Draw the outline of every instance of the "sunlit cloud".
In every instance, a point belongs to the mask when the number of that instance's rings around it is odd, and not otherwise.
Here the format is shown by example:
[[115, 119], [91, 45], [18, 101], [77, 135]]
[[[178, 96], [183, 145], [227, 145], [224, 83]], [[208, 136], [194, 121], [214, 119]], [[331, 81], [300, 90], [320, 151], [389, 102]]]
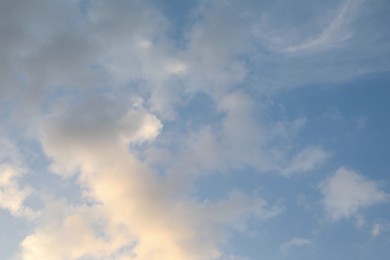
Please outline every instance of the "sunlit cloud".
[[[349, 225], [339, 220], [356, 218], [358, 225], [353, 227], [375, 242], [389, 233], [385, 211], [389, 195], [380, 167], [386, 152], [378, 140], [386, 140], [385, 105], [380, 87], [370, 89], [355, 81], [363, 75], [371, 75], [367, 82], [390, 69], [386, 16], [376, 14], [389, 5], [380, 0], [369, 6], [368, 1], [334, 0], [327, 2], [255, 1], [181, 2], [105, 0], [93, 1], [48, 1], [6, 0], [0, 2], [0, 140], [0, 225], [2, 229], [0, 258], [27, 260], [47, 259], [186, 260], [212, 260], [267, 259], [300, 255], [301, 249], [315, 245], [327, 252], [334, 242], [323, 243], [324, 225]], [[356, 252], [345, 246], [351, 260]], [[323, 221], [318, 212], [324, 212], [330, 221]], [[330, 229], [328, 236], [338, 235], [339, 230]], [[295, 234], [311, 234], [309, 240]], [[356, 171], [342, 167], [344, 163], [352, 166]], [[364, 156], [367, 166], [360, 164]], [[365, 167], [364, 175], [357, 171]], [[376, 169], [372, 177], [369, 168]], [[366, 156], [374, 151], [377, 156]]]

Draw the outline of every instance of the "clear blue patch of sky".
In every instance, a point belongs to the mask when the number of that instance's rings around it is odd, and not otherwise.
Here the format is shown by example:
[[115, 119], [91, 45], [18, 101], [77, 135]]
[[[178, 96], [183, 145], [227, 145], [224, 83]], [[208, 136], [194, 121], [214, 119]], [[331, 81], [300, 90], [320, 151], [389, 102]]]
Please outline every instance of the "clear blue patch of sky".
[[30, 222], [25, 220], [26, 219], [11, 216], [9, 212], [2, 209], [0, 209], [0, 259], [9, 259], [11, 255], [18, 251], [19, 243], [21, 241], [31, 232], [31, 227]]
[[163, 1], [155, 0], [150, 0], [157, 8], [160, 12], [161, 11], [168, 20], [171, 25], [168, 31], [168, 37], [179, 49], [184, 48], [187, 43], [186, 34], [188, 30], [193, 24], [195, 22], [194, 11], [199, 5], [199, 1], [191, 0], [186, 1], [178, 0]]
[[388, 149], [390, 142], [388, 135], [390, 131], [390, 87], [390, 79], [384, 75], [383, 77], [362, 79], [350, 82], [341, 86], [333, 86], [326, 88], [309, 87], [293, 90], [279, 95], [276, 100], [284, 105], [287, 116], [291, 118], [302, 116], [308, 117], [307, 126], [302, 132], [298, 142], [313, 143], [321, 144], [334, 154], [331, 161], [335, 167], [345, 165], [351, 167], [375, 177], [387, 177], [388, 165], [390, 158], [390, 153]]

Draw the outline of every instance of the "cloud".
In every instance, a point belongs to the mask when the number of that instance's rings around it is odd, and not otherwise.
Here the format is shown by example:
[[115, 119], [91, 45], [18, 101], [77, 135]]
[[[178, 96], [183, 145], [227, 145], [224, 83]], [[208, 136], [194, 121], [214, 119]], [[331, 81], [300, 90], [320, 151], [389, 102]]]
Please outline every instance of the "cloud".
[[327, 216], [332, 220], [337, 221], [345, 218], [349, 218], [357, 214], [362, 209], [376, 204], [385, 202], [389, 200], [389, 194], [386, 193], [380, 190], [378, 183], [363, 176], [352, 170], [343, 167], [340, 168], [322, 183], [320, 187], [324, 197], [323, 202]]
[[322, 147], [315, 146], [311, 146], [303, 149], [293, 156], [290, 162], [288, 167], [282, 169], [282, 172], [287, 175], [290, 175], [296, 173], [303, 173], [311, 171], [315, 169], [326, 161], [326, 159], [330, 156], [329, 152], [325, 151]]
[[39, 259], [79, 259], [85, 257], [91, 257], [94, 259], [119, 259], [119, 256], [126, 254], [130, 257], [131, 255], [126, 248], [129, 234], [118, 229], [104, 230], [105, 225], [104, 218], [98, 207], [74, 206], [68, 204], [62, 200], [49, 200], [42, 215], [43, 220], [42, 224], [35, 229], [34, 232], [25, 237], [20, 246], [22, 250], [16, 259], [30, 260]]
[[[267, 32], [262, 30], [265, 25], [258, 25], [255, 29], [255, 33], [256, 37], [265, 42], [268, 48], [275, 51], [288, 53], [289, 54], [303, 54], [335, 48], [346, 42], [352, 37], [352, 30], [350, 27], [351, 22], [353, 21], [360, 6], [362, 1], [344, 0], [340, 5], [332, 16], [327, 17], [327, 24], [321, 28], [319, 33], [310, 35], [303, 39], [295, 39], [299, 33], [293, 31], [289, 31], [278, 34], [276, 31]], [[325, 19], [316, 19], [320, 21]]]
[[[27, 206], [25, 202], [29, 197], [33, 190], [29, 185], [20, 183], [22, 178], [26, 171], [21, 162], [22, 160], [19, 152], [15, 144], [5, 137], [1, 137], [0, 140], [0, 145], [2, 148], [0, 154], [0, 208], [8, 211], [14, 216], [31, 218], [35, 216], [35, 212], [31, 208]], [[1, 135], [6, 136], [6, 134], [1, 130]]]
[[286, 52], [291, 53], [310, 51], [321, 50], [337, 47], [339, 45], [344, 43], [352, 37], [352, 31], [348, 28], [353, 19], [356, 15], [357, 8], [361, 3], [361, 1], [351, 0], [347, 0], [342, 3], [334, 16], [331, 20], [329, 24], [325, 27], [319, 35], [311, 39], [306, 40], [298, 45], [286, 47]]
[[52, 167], [53, 170], [62, 174], [72, 174], [83, 161], [95, 154], [112, 157], [115, 149], [126, 150], [130, 143], [138, 143], [154, 139], [159, 133], [162, 127], [161, 122], [154, 116], [141, 109], [133, 108], [128, 108], [118, 102], [102, 97], [90, 97], [85, 101], [80, 104], [70, 104], [74, 107], [60, 107], [59, 112], [44, 118], [43, 122], [40, 128], [42, 144], [44, 149], [48, 155], [56, 159]]
[[381, 223], [376, 223], [372, 225], [371, 233], [372, 237], [376, 237], [382, 234], [382, 232], [385, 232], [390, 230], [390, 223], [386, 222], [379, 222]]
[[[67, 2], [60, 5], [43, 3], [43, 9], [35, 5], [18, 12], [23, 3], [7, 1], [1, 10], [14, 23], [1, 25], [3, 37], [20, 35], [2, 49], [0, 55], [6, 76], [0, 85], [13, 95], [5, 101], [15, 101], [12, 109], [19, 112], [20, 120], [41, 144], [45, 154], [51, 161], [49, 170], [65, 178], [75, 178], [84, 196], [76, 206], [56, 198], [45, 203], [35, 229], [20, 243], [20, 258], [25, 259], [81, 258], [85, 257], [119, 259], [125, 256], [136, 259], [213, 259], [221, 256], [220, 245], [226, 242], [229, 228], [244, 229], [246, 220], [253, 218], [265, 220], [278, 214], [280, 210], [267, 204], [265, 200], [234, 191], [223, 200], [209, 202], [199, 201], [180, 189], [175, 179], [166, 179], [138, 159], [136, 151], [159, 137], [163, 126], [162, 119], [170, 119], [181, 94], [195, 89], [209, 93], [216, 99], [220, 88], [229, 88], [244, 80], [246, 67], [232, 56], [244, 41], [233, 37], [232, 29], [220, 31], [230, 19], [226, 14], [217, 15], [216, 9], [203, 14], [210, 23], [199, 22], [191, 31], [188, 49], [179, 52], [166, 38], [167, 20], [153, 6], [137, 1], [99, 1], [87, 3], [81, 13], [77, 2]], [[22, 198], [12, 208], [18, 213], [27, 194], [13, 192], [13, 196]], [[145, 104], [134, 104], [128, 96], [146, 98]], [[13, 174], [11, 180], [4, 184], [19, 188], [13, 181], [18, 174]], [[188, 84], [181, 86], [183, 77]], [[23, 41], [29, 44], [18, 47]], [[13, 83], [19, 86], [14, 92]], [[232, 45], [220, 45], [221, 41]], [[15, 75], [8, 70], [16, 70]], [[233, 30], [239, 32], [240, 26]]]
[[[27, 0], [0, 2], [0, 35], [3, 40], [0, 52], [0, 110], [0, 123], [17, 137], [21, 146], [39, 143], [43, 151], [42, 157], [28, 165], [22, 164], [16, 148], [0, 139], [0, 206], [15, 216], [31, 216], [34, 212], [25, 205], [33, 193], [39, 193], [43, 208], [32, 222], [31, 232], [21, 241], [19, 259], [72, 259], [83, 258], [106, 259], [240, 259], [221, 250], [228, 243], [230, 231], [248, 232], [251, 220], [264, 221], [281, 213], [283, 209], [248, 191], [224, 190], [221, 199], [200, 199], [193, 194], [197, 179], [204, 174], [217, 174], [247, 167], [259, 173], [274, 173], [287, 176], [314, 171], [323, 165], [331, 153], [316, 144], [301, 145], [296, 137], [308, 121], [302, 116], [295, 119], [272, 115], [267, 89], [287, 88], [323, 78], [334, 80], [333, 69], [345, 75], [340, 61], [357, 59], [343, 55], [332, 61], [333, 56], [318, 65], [316, 56], [322, 51], [344, 46], [350, 38], [359, 3], [346, 0], [332, 17], [315, 12], [312, 19], [326, 19], [317, 30], [307, 30], [292, 40], [274, 34], [261, 25], [255, 39], [251, 30], [260, 10], [272, 14], [273, 4], [225, 1], [211, 3], [199, 2], [182, 26], [178, 26], [165, 16], [166, 8], [157, 9], [154, 2], [117, 0], [79, 1], [42, 1], [33, 4]], [[344, 217], [387, 196], [370, 181], [352, 177], [352, 186], [359, 190], [368, 189], [365, 200], [356, 195], [349, 195], [334, 219]], [[49, 195], [24, 184], [24, 173], [29, 171], [29, 167], [38, 168], [40, 173], [31, 177], [45, 187], [54, 178], [61, 184], [72, 182], [82, 195], [76, 202]], [[330, 178], [322, 187], [324, 193], [335, 192]], [[305, 245], [304, 239], [294, 238], [286, 247]], [[270, 43], [277, 47], [271, 51], [258, 45], [259, 38], [268, 48]], [[313, 53], [313, 59], [301, 60], [301, 53]], [[209, 102], [209, 107], [197, 104], [198, 97]], [[40, 169], [49, 159], [47, 172]], [[204, 113], [196, 120], [194, 111]], [[355, 66], [348, 75], [357, 75]], [[321, 64], [334, 68], [322, 70]], [[332, 202], [325, 202], [333, 210]]]
[[285, 242], [280, 245], [280, 250], [282, 253], [286, 253], [290, 250], [295, 247], [299, 247], [308, 246], [313, 244], [311, 240], [297, 237], [294, 237], [290, 240]]
[[376, 224], [374, 225], [373, 226], [371, 232], [372, 236], [374, 237], [379, 235], [382, 231], [382, 225], [380, 224]]
[[264, 220], [280, 214], [281, 208], [269, 206], [266, 201], [258, 197], [252, 197], [240, 192], [233, 192], [225, 199], [214, 201], [198, 201], [181, 190], [175, 179], [164, 179], [146, 165], [139, 161], [130, 147], [156, 138], [162, 126], [159, 120], [140, 107], [130, 109], [106, 98], [90, 97], [80, 103], [65, 109], [56, 110], [42, 122], [40, 138], [45, 152], [53, 161], [52, 169], [65, 178], [76, 175], [85, 199], [90, 203], [73, 206], [61, 202], [58, 210], [61, 214], [54, 214], [49, 203], [47, 206], [46, 221], [22, 241], [20, 253], [23, 259], [48, 258], [58, 257], [65, 258], [95, 257], [112, 258], [132, 255], [131, 259], [149, 260], [154, 259], [217, 259], [222, 253], [219, 248], [227, 241], [227, 231], [232, 228], [243, 231], [247, 220], [252, 218]]
[[[252, 98], [240, 91], [233, 91], [221, 97], [217, 102], [215, 114], [219, 120], [201, 124], [198, 130], [194, 130], [175, 137], [171, 142], [177, 143], [178, 149], [174, 155], [171, 151], [165, 151], [161, 148], [159, 153], [170, 154], [175, 159], [170, 163], [171, 167], [166, 171], [175, 175], [190, 167], [192, 173], [196, 175], [219, 171], [223, 172], [245, 166], [250, 166], [262, 173], [274, 173], [286, 176], [291, 176], [316, 170], [322, 166], [330, 156], [330, 152], [326, 151], [323, 147], [314, 145], [303, 147], [297, 147], [294, 143], [300, 131], [305, 127], [306, 119], [302, 118], [291, 120], [276, 118], [269, 119], [266, 115], [272, 108], [262, 103], [259, 107]], [[166, 161], [168, 156], [164, 156], [153, 163], [162, 164], [161, 159]], [[181, 160], [176, 160], [177, 156]]]
[[[382, 29], [383, 16], [378, 14], [381, 8], [387, 9], [385, 2], [375, 0], [375, 4], [368, 1], [341, 0], [322, 2], [313, 2], [304, 0], [296, 2], [282, 1], [267, 6], [258, 12], [262, 15], [253, 24], [254, 45], [257, 44], [258, 56], [253, 62], [259, 73], [257, 82], [262, 85], [262, 92], [273, 93], [287, 89], [299, 88], [303, 86], [314, 88], [321, 84], [329, 86], [341, 84], [372, 73], [389, 71], [389, 64], [380, 57], [387, 56], [389, 52], [387, 35]], [[376, 61], [368, 64], [368, 60]], [[372, 28], [377, 28], [373, 32]]]
[[31, 193], [31, 189], [27, 186], [21, 187], [18, 180], [23, 172], [19, 167], [7, 164], [0, 164], [0, 208], [4, 209], [9, 211], [12, 215], [20, 217], [33, 217], [34, 213], [32, 209], [25, 205], [25, 201]]
[[[57, 258], [64, 259], [76, 259], [88, 257], [96, 259], [139, 259], [143, 260], [164, 259], [217, 259], [221, 254], [217, 245], [227, 240], [224, 230], [232, 225], [241, 225], [249, 212], [254, 215], [266, 219], [278, 213], [276, 210], [268, 213], [263, 201], [250, 198], [243, 194], [235, 193], [225, 200], [217, 203], [195, 204], [188, 200], [173, 207], [167, 204], [164, 198], [155, 197], [150, 201], [145, 197], [131, 197], [113, 194], [119, 186], [105, 183], [106, 187], [100, 186], [106, 193], [109, 188], [112, 196], [108, 199], [107, 193], [98, 198], [105, 200], [92, 206], [71, 206], [60, 200], [49, 202], [43, 214], [44, 222], [22, 241], [19, 257], [23, 259]], [[137, 196], [131, 190], [127, 190], [128, 195]], [[129, 180], [121, 179], [122, 183]], [[156, 189], [153, 193], [160, 193]]]

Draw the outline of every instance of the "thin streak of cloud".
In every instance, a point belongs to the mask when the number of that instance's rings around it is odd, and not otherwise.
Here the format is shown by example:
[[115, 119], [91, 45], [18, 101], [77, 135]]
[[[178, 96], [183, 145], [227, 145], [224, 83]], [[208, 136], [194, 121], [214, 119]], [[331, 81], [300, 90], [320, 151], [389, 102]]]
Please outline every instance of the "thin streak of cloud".
[[311, 240], [303, 238], [298, 237], [294, 237], [290, 240], [285, 242], [280, 245], [280, 251], [285, 254], [289, 252], [288, 251], [292, 249], [292, 248], [299, 247], [309, 246], [313, 244]]
[[341, 4], [334, 17], [327, 27], [325, 27], [319, 35], [305, 41], [298, 45], [294, 46], [290, 46], [285, 49], [286, 52], [291, 53], [296, 53], [308, 51], [316, 51], [324, 50], [337, 47], [339, 45], [343, 44], [352, 37], [353, 33], [349, 27], [350, 24], [353, 20], [359, 7], [360, 7], [362, 1], [358, 0], [347, 0]]
[[270, 33], [266, 31], [264, 32], [260, 23], [255, 30], [255, 36], [264, 41], [270, 49], [280, 52], [290, 54], [304, 54], [306, 53], [322, 51], [334, 48], [344, 44], [352, 37], [353, 33], [352, 29], [350, 25], [356, 16], [363, 1], [345, 0], [339, 7], [333, 16], [329, 20], [328, 25], [321, 29], [319, 34], [310, 36], [298, 43], [289, 44], [291, 41], [287, 38], [289, 34], [287, 32], [287, 37], [282, 35], [273, 35], [276, 33]]

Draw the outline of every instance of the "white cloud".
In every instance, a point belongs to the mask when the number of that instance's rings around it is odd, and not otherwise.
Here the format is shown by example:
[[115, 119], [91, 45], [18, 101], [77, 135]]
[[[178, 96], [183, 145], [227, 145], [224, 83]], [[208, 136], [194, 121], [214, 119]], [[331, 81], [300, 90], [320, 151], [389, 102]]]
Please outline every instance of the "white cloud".
[[[124, 248], [128, 248], [125, 255], [133, 255], [134, 259], [144, 260], [161, 259], [217, 259], [221, 254], [220, 245], [226, 242], [228, 229], [232, 227], [244, 231], [247, 218], [267, 219], [276, 215], [281, 211], [278, 207], [268, 206], [265, 200], [238, 192], [232, 193], [227, 199], [210, 202], [199, 202], [188, 196], [175, 179], [165, 179], [139, 161], [128, 147], [129, 144], [156, 138], [162, 124], [152, 115], [145, 111], [139, 106], [129, 111], [127, 107], [103, 98], [91, 98], [65, 110], [62, 106], [60, 112], [53, 110], [53, 116], [46, 117], [41, 126], [41, 141], [46, 153], [53, 161], [53, 168], [59, 174], [65, 177], [76, 173], [85, 198], [92, 204], [73, 207], [64, 204], [60, 207], [64, 214], [46, 214], [48, 219], [21, 243], [21, 254], [24, 259], [45, 258], [77, 258], [90, 256], [113, 258]], [[97, 221], [103, 221], [104, 225], [96, 230], [94, 220], [89, 220], [91, 214], [96, 214]], [[116, 230], [121, 230], [127, 235], [124, 239]], [[120, 241], [112, 243], [117, 236]]]
[[329, 152], [325, 151], [322, 147], [312, 146], [303, 149], [293, 156], [288, 166], [281, 171], [285, 174], [290, 175], [296, 173], [303, 173], [311, 171], [315, 169], [319, 166], [324, 163], [329, 156]]
[[42, 220], [42, 224], [35, 229], [33, 233], [29, 234], [21, 243], [21, 251], [17, 258], [25, 260], [46, 259], [80, 259], [86, 257], [96, 259], [120, 259], [121, 256], [131, 257], [131, 247], [127, 244], [131, 237], [126, 230], [107, 226], [107, 224], [104, 213], [99, 206], [90, 207], [69, 205], [64, 200], [54, 200], [52, 199], [47, 201], [46, 207], [41, 216]]
[[376, 237], [380, 235], [384, 232], [388, 232], [390, 229], [390, 223], [388, 222], [380, 222], [372, 225], [371, 233], [372, 237]]
[[389, 194], [386, 193], [380, 190], [378, 183], [363, 176], [352, 170], [343, 167], [340, 168], [322, 183], [320, 187], [324, 197], [323, 201], [326, 213], [329, 218], [336, 221], [345, 218], [349, 218], [357, 214], [362, 209], [379, 203], [389, 201]]
[[313, 171], [322, 166], [330, 156], [330, 153], [320, 146], [311, 145], [297, 150], [294, 144], [297, 135], [304, 127], [307, 120], [301, 117], [295, 120], [275, 119], [269, 120], [265, 115], [270, 108], [263, 104], [261, 112], [252, 98], [240, 91], [234, 91], [221, 97], [217, 103], [217, 115], [222, 119], [216, 122], [203, 124], [198, 130], [191, 130], [175, 137], [169, 143], [176, 143], [179, 150], [172, 151], [161, 149], [152, 151], [156, 160], [151, 159], [154, 164], [169, 165], [167, 171], [170, 175], [184, 179], [187, 178], [180, 175], [183, 171], [192, 173], [186, 177], [191, 178], [199, 175], [216, 172], [224, 172], [244, 166], [250, 166], [262, 173], [274, 173], [286, 176], [292, 176]]
[[380, 224], [377, 224], [373, 225], [371, 233], [373, 237], [378, 236], [382, 231], [382, 225]]
[[16, 216], [29, 217], [33, 217], [34, 213], [31, 208], [25, 205], [25, 201], [31, 193], [31, 189], [27, 186], [22, 186], [19, 184], [19, 180], [23, 172], [23, 170], [17, 166], [12, 165], [8, 164], [0, 164], [0, 209], [2, 208], [9, 211], [12, 215]]
[[308, 246], [313, 244], [311, 240], [297, 237], [294, 237], [290, 240], [285, 242], [280, 245], [280, 251], [283, 253], [287, 253], [291, 248], [298, 247]]
[[[65, 4], [67, 8], [58, 8], [59, 14], [46, 10], [42, 12], [53, 15], [50, 19], [42, 18], [39, 6], [23, 12], [28, 14], [23, 22], [15, 20], [15, 35], [27, 25], [33, 16], [41, 19], [14, 43], [28, 42], [26, 49], [20, 49], [23, 59], [16, 55], [13, 43], [5, 46], [12, 51], [1, 51], [1, 58], [9, 52], [12, 57], [3, 65], [7, 68], [16, 68], [18, 72], [23, 74], [24, 93], [20, 103], [21, 122], [37, 131], [38, 138], [45, 153], [52, 161], [50, 169], [65, 178], [72, 176], [76, 179], [88, 203], [84, 205], [72, 205], [64, 202], [57, 206], [47, 203], [39, 222], [32, 233], [26, 236], [20, 246], [20, 258], [25, 259], [70, 259], [88, 257], [113, 259], [123, 257], [118, 251], [124, 250], [127, 256], [140, 260], [163, 259], [214, 259], [221, 255], [219, 247], [227, 238], [227, 230], [231, 226], [243, 228], [248, 217], [266, 219], [279, 213], [278, 208], [268, 207], [263, 199], [235, 192], [224, 200], [207, 203], [197, 201], [179, 188], [173, 179], [166, 180], [138, 160], [133, 151], [158, 137], [162, 128], [162, 122], [144, 106], [131, 107], [126, 96], [139, 94], [147, 98], [146, 106], [163, 118], [168, 118], [180, 95], [188, 90], [200, 88], [206, 92], [218, 92], [243, 80], [245, 75], [245, 65], [234, 58], [232, 53], [243, 43], [231, 33], [232, 27], [221, 32], [227, 22], [235, 25], [226, 14], [213, 16], [218, 13], [214, 8], [211, 14], [205, 14], [213, 25], [211, 31], [208, 23], [196, 25], [190, 35], [191, 42], [185, 51], [179, 52], [166, 38], [167, 21], [157, 10], [145, 3], [137, 1], [94, 1], [87, 4], [85, 13], [79, 14], [77, 5]], [[174, 81], [184, 76], [188, 83], [183, 87]], [[16, 8], [2, 8], [16, 17], [19, 13]], [[108, 98], [95, 97], [94, 91], [107, 93]], [[28, 103], [35, 108], [30, 110], [23, 106]], [[57, 93], [57, 89], [63, 89], [65, 94]], [[222, 41], [232, 46], [219, 45]], [[7, 91], [12, 89], [7, 82]], [[114, 230], [123, 230], [123, 235]], [[31, 113], [32, 117], [26, 116], [26, 112]], [[101, 220], [104, 227], [99, 227]], [[219, 32], [219, 37], [213, 32]]]
[[35, 212], [30, 207], [26, 206], [25, 200], [32, 194], [32, 188], [27, 184], [21, 184], [21, 180], [26, 171], [21, 162], [22, 159], [16, 145], [10, 140], [5, 137], [7, 136], [4, 132], [0, 131], [4, 137], [0, 138], [0, 145], [1, 149], [0, 154], [0, 208], [8, 211], [14, 216], [31, 218], [35, 216]]
[[353, 36], [350, 28], [348, 28], [353, 19], [356, 15], [356, 11], [361, 1], [353, 0], [345, 0], [341, 5], [335, 15], [331, 20], [327, 27], [325, 27], [319, 35], [311, 39], [306, 40], [302, 43], [298, 45], [294, 46], [289, 46], [286, 50], [288, 53], [305, 52], [305, 51], [322, 50], [336, 47], [344, 43]]
[[187, 65], [185, 63], [178, 61], [171, 61], [173, 62], [169, 62], [166, 69], [169, 74], [182, 74], [186, 72], [187, 70]]
[[[335, 48], [347, 42], [347, 40], [351, 38], [353, 33], [350, 24], [356, 16], [362, 1], [350, 0], [345, 0], [338, 8], [336, 12], [331, 16], [327, 17], [327, 24], [322, 28], [321, 28], [319, 33], [308, 36], [303, 39], [293, 39], [302, 34], [302, 33], [291, 31], [276, 32], [272, 30], [269, 33], [262, 28], [266, 26], [261, 24], [256, 27], [255, 32], [256, 37], [262, 41], [264, 41], [269, 49], [290, 54], [302, 54]], [[325, 19], [317, 19], [317, 22]], [[302, 28], [307, 30], [309, 28]]]
[[[0, 32], [3, 40], [0, 52], [0, 108], [7, 107], [4, 121], [14, 131], [14, 121], [27, 127], [27, 137], [40, 142], [45, 154], [51, 161], [50, 170], [65, 178], [73, 177], [83, 194], [79, 205], [73, 205], [58, 198], [48, 201], [31, 234], [27, 235], [20, 245], [20, 258], [25, 259], [72, 259], [83, 258], [152, 260], [158, 259], [236, 259], [221, 252], [221, 247], [227, 240], [231, 228], [246, 232], [247, 219], [265, 220], [280, 213], [282, 209], [268, 204], [264, 199], [241, 192], [226, 191], [225, 199], [202, 202], [191, 196], [193, 182], [199, 175], [192, 173], [219, 172], [249, 166], [260, 172], [272, 172], [289, 175], [315, 170], [325, 162], [329, 155], [321, 146], [309, 145], [300, 150], [294, 144], [296, 135], [307, 121], [301, 118], [294, 120], [268, 118], [269, 107], [257, 98], [267, 88], [274, 88], [267, 81], [267, 77], [274, 81], [282, 80], [284, 85], [293, 85], [296, 79], [317, 77], [307, 69], [315, 67], [288, 62], [289, 73], [277, 73], [273, 76], [268, 61], [280, 60], [253, 45], [250, 26], [258, 12], [240, 7], [253, 4], [226, 1], [200, 4], [193, 21], [184, 25], [183, 43], [178, 44], [171, 36], [177, 29], [153, 4], [142, 1], [103, 0], [99, 1], [42, 1], [33, 4], [27, 0], [15, 1], [0, 1]], [[346, 0], [330, 22], [315, 34], [292, 43], [285, 39], [276, 46], [283, 53], [300, 53], [332, 48], [348, 40], [356, 4]], [[0, 140], [1, 149], [0, 157], [9, 156], [7, 163], [0, 162], [0, 206], [16, 216], [32, 215], [31, 210], [24, 204], [32, 192], [29, 186], [21, 184], [23, 168], [11, 148]], [[188, 115], [176, 118], [199, 93], [212, 103], [206, 112], [215, 117], [194, 127]], [[381, 201], [381, 196], [375, 185], [357, 181], [358, 190], [370, 187], [378, 196], [364, 200], [355, 195], [345, 201], [335, 218], [348, 215], [374, 201]], [[142, 158], [144, 147], [156, 149], [165, 167], [163, 171], [149, 167], [150, 158]], [[294, 238], [286, 247], [305, 245], [305, 239]], [[333, 189], [330, 179], [323, 190]], [[301, 67], [305, 77], [294, 72]], [[343, 205], [358, 200], [358, 206]], [[146, 101], [134, 104], [133, 97]], [[262, 63], [258, 68], [254, 60], [258, 59]], [[43, 172], [38, 178], [47, 178]]]

